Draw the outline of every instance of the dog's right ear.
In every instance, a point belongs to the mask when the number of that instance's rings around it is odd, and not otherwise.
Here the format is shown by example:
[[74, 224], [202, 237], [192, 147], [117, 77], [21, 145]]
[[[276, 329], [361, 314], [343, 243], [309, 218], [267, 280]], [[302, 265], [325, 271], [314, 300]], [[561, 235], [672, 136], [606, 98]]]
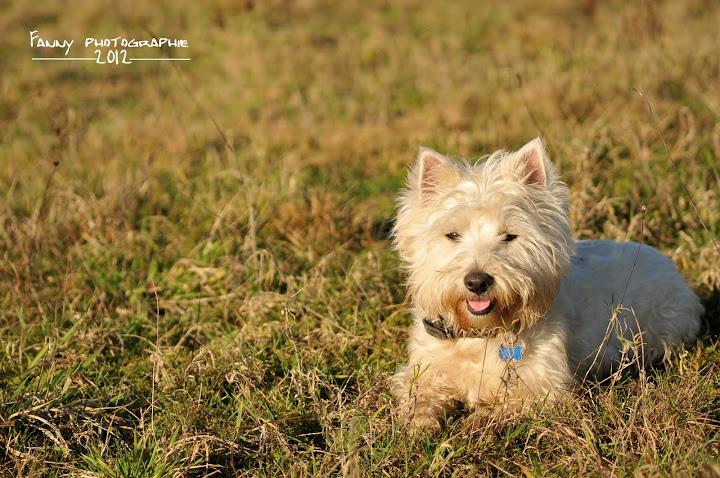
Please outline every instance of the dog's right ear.
[[427, 205], [432, 202], [443, 192], [453, 187], [460, 175], [460, 171], [457, 165], [451, 160], [439, 153], [429, 148], [421, 147], [417, 159], [416, 165], [410, 178], [410, 182], [409, 187], [417, 192], [423, 205]]
[[525, 184], [546, 187], [555, 180], [559, 180], [557, 174], [548, 157], [541, 139], [542, 138], [539, 137], [529, 142], [518, 151], [507, 157], [507, 161], [510, 168], [518, 178]]

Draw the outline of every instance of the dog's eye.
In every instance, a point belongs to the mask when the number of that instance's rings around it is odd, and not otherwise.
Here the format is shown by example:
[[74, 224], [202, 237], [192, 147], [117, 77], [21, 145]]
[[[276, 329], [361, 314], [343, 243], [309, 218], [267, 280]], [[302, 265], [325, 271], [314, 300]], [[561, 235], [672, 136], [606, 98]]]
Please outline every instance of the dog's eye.
[[461, 237], [458, 233], [454, 232], [452, 232], [445, 235], [445, 236], [452, 241], [456, 241]]
[[504, 238], [501, 240], [504, 242], [510, 242], [517, 238], [517, 235], [513, 234], [505, 234]]

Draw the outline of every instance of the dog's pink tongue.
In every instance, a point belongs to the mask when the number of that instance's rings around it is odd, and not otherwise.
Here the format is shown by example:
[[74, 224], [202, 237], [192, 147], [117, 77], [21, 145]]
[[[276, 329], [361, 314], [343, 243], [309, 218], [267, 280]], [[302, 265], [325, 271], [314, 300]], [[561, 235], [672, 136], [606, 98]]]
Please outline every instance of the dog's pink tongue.
[[468, 305], [475, 311], [480, 312], [490, 307], [491, 301], [480, 300], [476, 299], [469, 299], [468, 301]]

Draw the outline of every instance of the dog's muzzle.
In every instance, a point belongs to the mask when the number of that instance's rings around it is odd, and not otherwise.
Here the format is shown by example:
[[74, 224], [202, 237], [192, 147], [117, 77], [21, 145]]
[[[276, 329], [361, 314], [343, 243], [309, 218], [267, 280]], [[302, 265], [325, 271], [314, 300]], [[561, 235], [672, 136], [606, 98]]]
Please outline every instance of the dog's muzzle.
[[494, 279], [490, 274], [479, 272], [474, 272], [465, 276], [464, 281], [464, 285], [469, 291], [478, 296], [486, 292], [494, 283]]

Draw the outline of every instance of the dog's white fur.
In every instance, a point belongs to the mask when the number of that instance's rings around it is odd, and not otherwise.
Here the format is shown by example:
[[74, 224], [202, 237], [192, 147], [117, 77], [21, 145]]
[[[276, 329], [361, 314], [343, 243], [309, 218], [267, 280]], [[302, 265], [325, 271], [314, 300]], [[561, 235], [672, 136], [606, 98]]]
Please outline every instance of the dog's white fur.
[[[434, 151], [422, 148], [405, 190], [400, 193], [394, 237], [397, 250], [407, 268], [409, 289], [413, 302], [414, 324], [409, 334], [409, 363], [390, 380], [401, 411], [416, 426], [437, 430], [448, 410], [464, 403], [469, 409], [518, 410], [533, 402], [558, 400], [567, 396], [573, 385], [589, 374], [605, 375], [636, 350], [640, 366], [667, 358], [672, 349], [695, 340], [699, 331], [702, 306], [669, 259], [656, 250], [644, 245], [606, 241], [574, 241], [569, 234], [569, 193], [546, 154], [539, 137], [514, 153], [497, 152], [478, 165], [453, 161]], [[438, 320], [456, 335], [446, 339], [429, 334], [422, 319]], [[502, 346], [511, 349], [522, 346], [522, 359], [502, 357]]]

